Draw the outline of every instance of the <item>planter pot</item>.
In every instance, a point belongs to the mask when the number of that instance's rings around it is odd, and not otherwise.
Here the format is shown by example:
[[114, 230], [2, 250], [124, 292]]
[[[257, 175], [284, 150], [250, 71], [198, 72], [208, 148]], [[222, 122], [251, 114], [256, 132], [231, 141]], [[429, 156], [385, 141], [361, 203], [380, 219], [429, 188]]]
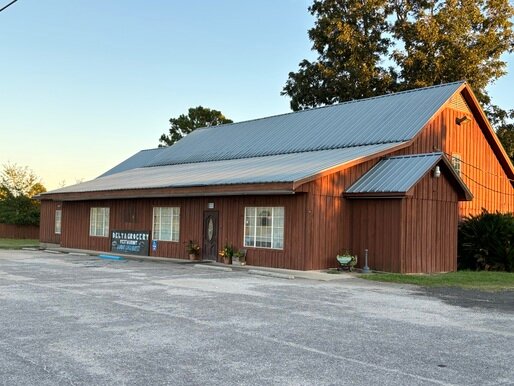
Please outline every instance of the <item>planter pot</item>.
[[194, 254], [189, 254], [189, 259], [192, 260], [200, 260], [200, 257]]
[[223, 263], [229, 265], [231, 264], [231, 258], [225, 257], [223, 259]]

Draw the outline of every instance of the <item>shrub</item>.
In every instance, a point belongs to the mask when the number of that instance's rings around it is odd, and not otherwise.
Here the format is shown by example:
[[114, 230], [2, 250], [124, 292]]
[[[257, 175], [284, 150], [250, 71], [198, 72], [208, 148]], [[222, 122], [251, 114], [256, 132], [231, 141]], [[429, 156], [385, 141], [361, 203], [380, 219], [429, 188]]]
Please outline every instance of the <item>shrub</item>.
[[486, 270], [504, 270], [512, 273], [514, 266], [514, 215], [510, 213], [506, 214], [500, 213], [489, 213], [484, 209], [480, 215], [466, 217], [459, 225], [458, 246], [458, 268], [463, 269]]

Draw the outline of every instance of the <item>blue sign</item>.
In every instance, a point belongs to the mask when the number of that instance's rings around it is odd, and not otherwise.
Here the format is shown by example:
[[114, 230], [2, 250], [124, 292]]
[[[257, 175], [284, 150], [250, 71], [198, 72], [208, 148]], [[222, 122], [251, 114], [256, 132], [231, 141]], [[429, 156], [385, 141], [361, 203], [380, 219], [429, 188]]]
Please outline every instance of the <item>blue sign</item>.
[[157, 240], [152, 240], [152, 251], [155, 252], [157, 250], [158, 242]]

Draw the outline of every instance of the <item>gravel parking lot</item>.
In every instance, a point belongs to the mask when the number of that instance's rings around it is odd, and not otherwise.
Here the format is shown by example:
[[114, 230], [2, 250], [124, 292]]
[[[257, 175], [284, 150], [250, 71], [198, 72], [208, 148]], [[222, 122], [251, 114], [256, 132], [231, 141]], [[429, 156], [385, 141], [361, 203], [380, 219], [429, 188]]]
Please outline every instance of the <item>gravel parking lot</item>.
[[244, 272], [223, 272], [181, 264], [129, 261], [120, 262], [103, 260], [90, 256], [59, 255], [34, 251], [0, 251], [0, 385], [89, 385], [94, 384], [169, 385], [336, 385], [514, 385], [514, 313], [505, 308], [462, 307], [408, 286], [375, 283], [353, 278], [324, 282], [302, 279], [289, 280], [254, 276]]

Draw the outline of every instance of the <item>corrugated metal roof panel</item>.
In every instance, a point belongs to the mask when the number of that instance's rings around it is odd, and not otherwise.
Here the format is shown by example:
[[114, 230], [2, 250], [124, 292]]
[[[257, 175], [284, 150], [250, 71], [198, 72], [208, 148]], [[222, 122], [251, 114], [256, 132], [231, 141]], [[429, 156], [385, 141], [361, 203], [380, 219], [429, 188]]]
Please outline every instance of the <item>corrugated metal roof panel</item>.
[[409, 141], [415, 136], [438, 110], [461, 86], [463, 82], [453, 83], [349, 102], [244, 122], [198, 129], [156, 156], [151, 166], [253, 157], [340, 148], [385, 143]]
[[427, 154], [423, 154], [393, 157], [382, 160], [365, 174], [350, 187], [346, 191], [346, 193], [404, 193], [408, 191], [443, 157], [443, 153], [431, 153]]
[[304, 179], [331, 168], [399, 146], [402, 142], [398, 143], [371, 145], [340, 149], [309, 152], [230, 160], [139, 168], [102, 177], [86, 182], [52, 191], [44, 194], [68, 193], [132, 189], [184, 187], [260, 183], [287, 182], [292, 182]]
[[98, 177], [102, 177], [122, 172], [128, 170], [146, 166], [152, 161], [155, 156], [166, 149], [164, 148], [157, 148], [151, 149], [142, 150], [110, 169]]

